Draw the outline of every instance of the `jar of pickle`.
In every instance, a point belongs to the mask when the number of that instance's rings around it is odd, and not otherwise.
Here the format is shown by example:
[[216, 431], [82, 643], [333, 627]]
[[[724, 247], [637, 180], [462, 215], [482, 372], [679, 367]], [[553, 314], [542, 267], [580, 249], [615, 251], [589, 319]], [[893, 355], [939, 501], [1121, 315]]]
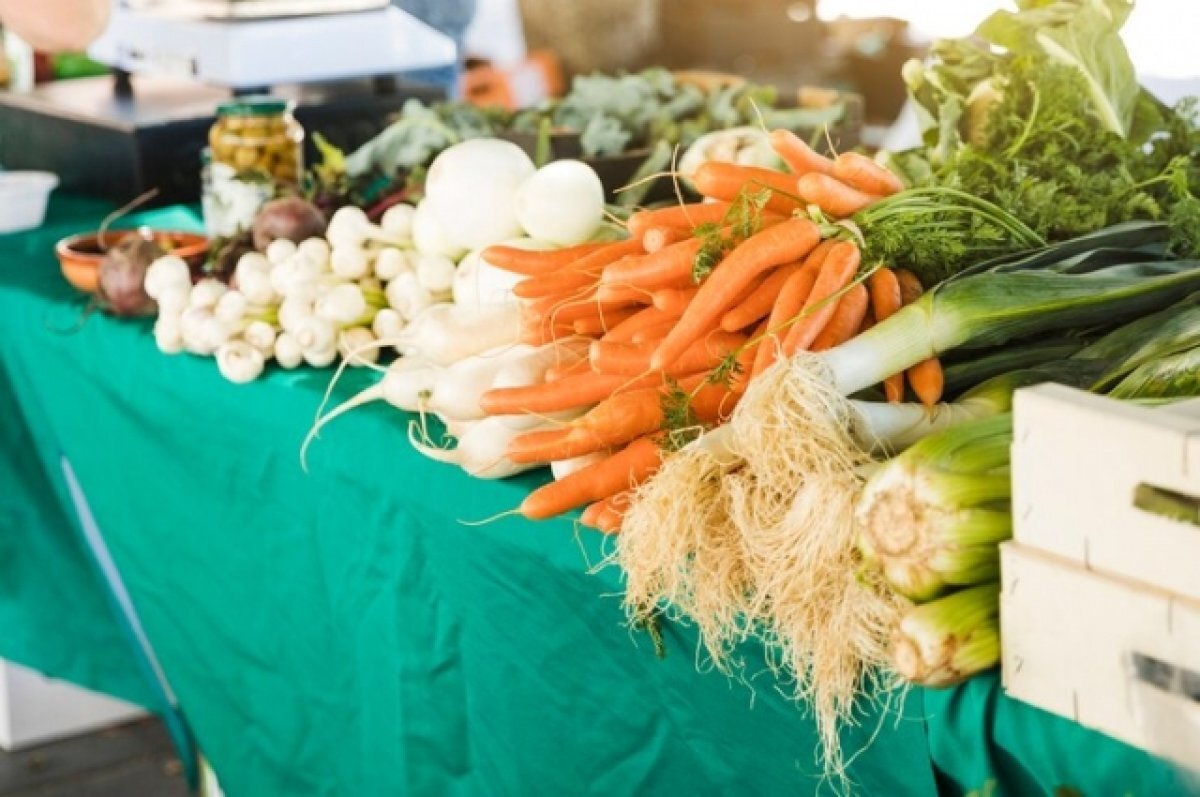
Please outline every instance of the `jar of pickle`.
[[210, 131], [209, 140], [213, 163], [232, 167], [239, 178], [264, 179], [287, 184], [295, 184], [302, 174], [304, 130], [292, 114], [291, 106], [286, 100], [265, 96], [238, 98], [221, 104], [217, 110], [217, 118]]

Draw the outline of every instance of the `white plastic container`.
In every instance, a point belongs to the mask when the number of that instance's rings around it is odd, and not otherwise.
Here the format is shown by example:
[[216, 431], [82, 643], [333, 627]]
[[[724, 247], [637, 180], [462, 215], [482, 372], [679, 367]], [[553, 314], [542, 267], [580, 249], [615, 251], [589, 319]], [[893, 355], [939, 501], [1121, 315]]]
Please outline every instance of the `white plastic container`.
[[59, 184], [59, 178], [52, 173], [35, 171], [0, 172], [0, 234], [18, 232], [39, 227], [44, 221], [49, 195]]

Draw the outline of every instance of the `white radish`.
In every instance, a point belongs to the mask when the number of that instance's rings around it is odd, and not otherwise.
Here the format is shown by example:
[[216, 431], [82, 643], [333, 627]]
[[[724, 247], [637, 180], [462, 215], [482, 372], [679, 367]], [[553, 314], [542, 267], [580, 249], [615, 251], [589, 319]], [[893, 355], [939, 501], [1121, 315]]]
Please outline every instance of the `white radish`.
[[480, 406], [480, 397], [492, 386], [497, 374], [513, 363], [536, 354], [538, 350], [528, 346], [518, 345], [503, 351], [495, 351], [466, 358], [448, 366], [440, 373], [434, 386], [424, 405], [425, 409], [455, 420], [468, 420], [481, 419], [486, 415]]
[[554, 461], [549, 463], [552, 474], [555, 480], [560, 480], [571, 474], [600, 461], [609, 456], [607, 452], [599, 451], [570, 459]]
[[[518, 274], [497, 268], [489, 263], [482, 255], [482, 250], [475, 250], [464, 257], [456, 269], [452, 290], [455, 303], [469, 309], [475, 309], [486, 305], [518, 302], [512, 290], [524, 277]], [[529, 238], [519, 238], [506, 241], [502, 245], [537, 251], [542, 251], [554, 248], [550, 243]]]
[[216, 358], [219, 371], [227, 380], [239, 384], [250, 382], [257, 378], [264, 371], [265, 359], [261, 351], [244, 340], [233, 340], [223, 344], [216, 350]]
[[266, 358], [273, 354], [277, 335], [275, 327], [265, 321], [255, 320], [246, 326], [242, 334], [243, 339], [262, 352]]
[[361, 288], [355, 283], [344, 283], [331, 288], [319, 297], [314, 306], [314, 315], [343, 326], [354, 324], [367, 314], [368, 306]]
[[421, 314], [433, 304], [433, 295], [421, 285], [415, 273], [411, 272], [403, 272], [396, 278], [389, 282], [385, 290], [385, 297], [390, 307], [398, 312], [405, 319], [411, 321]]
[[171, 285], [163, 289], [157, 299], [157, 303], [159, 316], [172, 316], [178, 318], [190, 305], [190, 298], [191, 286], [190, 282], [186, 285]]
[[277, 318], [281, 328], [288, 331], [293, 331], [298, 328], [303, 321], [313, 315], [313, 302], [307, 298], [298, 296], [289, 296], [280, 304], [277, 314]]
[[304, 350], [303, 356], [306, 363], [315, 368], [322, 368], [330, 365], [337, 359], [338, 353], [336, 344], [326, 349], [308, 349]]
[[214, 308], [220, 298], [228, 289], [224, 283], [214, 278], [206, 278], [198, 281], [192, 289], [190, 296], [190, 306], [194, 308], [209, 309]]
[[214, 307], [214, 314], [217, 319], [228, 325], [236, 325], [245, 317], [249, 303], [245, 295], [240, 290], [229, 290], [220, 296]]
[[390, 308], [384, 308], [376, 312], [371, 329], [376, 338], [387, 339], [399, 336], [403, 331], [406, 325], [405, 321], [398, 311]]
[[332, 248], [330, 259], [330, 266], [333, 273], [344, 280], [357, 280], [367, 276], [371, 271], [371, 263], [366, 250], [359, 245], [353, 246], [337, 245]]
[[330, 256], [330, 245], [324, 238], [314, 237], [301, 242], [297, 247], [294, 258], [305, 258], [324, 268], [328, 263]]
[[514, 463], [505, 456], [509, 443], [519, 432], [507, 427], [496, 418], [488, 418], [472, 424], [458, 439], [456, 446], [450, 450], [430, 444], [426, 435], [424, 440], [418, 439], [418, 430], [422, 427], [415, 421], [410, 423], [409, 434], [410, 442], [417, 451], [430, 458], [440, 462], [457, 465], [469, 474], [478, 478], [487, 479], [505, 478], [530, 469], [538, 465]]
[[512, 142], [491, 138], [475, 138], [454, 145], [441, 152], [430, 165], [425, 180], [425, 199], [418, 208], [414, 224], [414, 238], [418, 238], [418, 220], [423, 209], [430, 211], [451, 244], [464, 251], [490, 245], [521, 234], [514, 204], [514, 196], [523, 180], [535, 172], [534, 164], [523, 150]]
[[274, 355], [277, 362], [285, 369], [293, 369], [299, 366], [304, 360], [303, 351], [296, 339], [288, 332], [283, 332], [277, 335], [274, 344]]
[[385, 247], [378, 251], [373, 268], [376, 277], [385, 282], [396, 279], [402, 272], [414, 270], [412, 260], [407, 251], [393, 247]]
[[199, 343], [201, 348], [207, 351], [215, 351], [231, 339], [234, 335], [234, 328], [215, 316], [210, 316], [204, 320], [199, 329]]
[[520, 337], [520, 311], [516, 306], [502, 305], [486, 308], [478, 312], [464, 311], [453, 304], [437, 304], [429, 307], [417, 316], [394, 342], [397, 350], [407, 355], [418, 355], [437, 364], [446, 365], [476, 354], [503, 346], [515, 344]]
[[285, 238], [276, 238], [268, 244], [264, 253], [267, 260], [271, 265], [276, 265], [291, 257], [297, 252], [298, 248], [297, 244], [289, 239]]
[[252, 305], [266, 305], [274, 303], [280, 295], [274, 288], [272, 278], [272, 272], [263, 272], [252, 270], [236, 274], [237, 287]]
[[[234, 273], [236, 277], [252, 271], [256, 271], [264, 274], [270, 271], [273, 263], [269, 258], [260, 253], [251, 251], [245, 253], [238, 258]], [[284, 239], [279, 239], [285, 241], [285, 243], [292, 243]], [[296, 246], [292, 244], [293, 250]]]
[[429, 254], [423, 254], [417, 257], [415, 271], [417, 279], [421, 286], [431, 293], [438, 293], [450, 290], [453, 286], [456, 269], [455, 262], [443, 255]]
[[579, 244], [589, 239], [599, 227], [604, 218], [604, 188], [597, 174], [589, 165], [577, 160], [559, 160], [547, 164], [524, 180], [516, 191], [514, 199], [515, 212], [521, 227], [532, 237], [544, 239], [563, 246]]
[[325, 319], [312, 315], [303, 319], [293, 328], [288, 330], [305, 353], [307, 361], [310, 351], [322, 359], [321, 354], [330, 351], [336, 356], [336, 328], [333, 323]]
[[173, 354], [181, 352], [184, 347], [180, 318], [170, 315], [160, 315], [155, 322], [153, 331], [157, 348], [165, 354]]
[[371, 345], [376, 342], [376, 337], [370, 330], [363, 327], [356, 326], [341, 331], [338, 338], [338, 349], [343, 359], [347, 361], [351, 366], [360, 367], [378, 362], [379, 352], [379, 347]]
[[192, 284], [190, 270], [187, 264], [183, 259], [173, 255], [166, 255], [155, 259], [147, 269], [143, 282], [143, 286], [147, 295], [154, 299], [158, 299], [171, 289], [185, 287], [190, 290]]
[[381, 217], [379, 225], [385, 234], [393, 238], [405, 240], [411, 239], [415, 209], [412, 205], [401, 203], [388, 208]]
[[413, 217], [412, 236], [412, 244], [418, 252], [432, 254], [441, 254], [457, 261], [470, 247], [458, 245], [452, 241], [436, 217], [427, 201], [422, 201], [417, 207]]
[[201, 341], [201, 331], [206, 321], [212, 317], [211, 310], [203, 308], [189, 307], [180, 315], [180, 330], [185, 349], [191, 353], [205, 355], [211, 354], [212, 350], [206, 350]]

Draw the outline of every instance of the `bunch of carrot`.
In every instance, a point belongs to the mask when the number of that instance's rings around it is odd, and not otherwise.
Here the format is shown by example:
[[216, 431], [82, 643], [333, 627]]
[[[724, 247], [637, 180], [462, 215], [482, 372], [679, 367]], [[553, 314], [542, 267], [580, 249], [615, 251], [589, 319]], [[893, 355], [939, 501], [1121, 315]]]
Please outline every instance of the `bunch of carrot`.
[[[726, 163], [706, 162], [696, 172], [693, 185], [708, 201], [636, 212], [627, 220], [628, 240], [549, 251], [531, 251], [505, 246], [490, 247], [483, 255], [490, 264], [525, 277], [513, 289], [522, 302], [522, 342], [540, 345], [569, 335], [590, 338], [588, 359], [571, 367], [552, 368], [541, 385], [490, 390], [480, 404], [491, 415], [580, 413], [557, 429], [528, 432], [512, 439], [505, 455], [516, 463], [587, 459], [587, 464], [528, 495], [519, 510], [527, 517], [540, 520], [584, 506], [583, 522], [607, 532], [617, 532], [632, 489], [653, 475], [682, 426], [698, 430], [723, 423], [750, 381], [780, 356], [835, 347], [920, 294], [912, 274], [879, 266], [862, 275], [859, 248], [852, 240], [822, 239], [821, 230], [803, 211], [814, 204], [828, 217], [843, 219], [903, 187], [896, 177], [864, 156], [849, 152], [830, 159], [817, 153], [789, 131], [776, 130], [770, 141], [792, 173]], [[940, 370], [934, 360], [910, 370], [908, 379], [918, 397], [930, 404], [940, 396]], [[884, 386], [889, 400], [902, 400], [905, 374], [891, 377]]]

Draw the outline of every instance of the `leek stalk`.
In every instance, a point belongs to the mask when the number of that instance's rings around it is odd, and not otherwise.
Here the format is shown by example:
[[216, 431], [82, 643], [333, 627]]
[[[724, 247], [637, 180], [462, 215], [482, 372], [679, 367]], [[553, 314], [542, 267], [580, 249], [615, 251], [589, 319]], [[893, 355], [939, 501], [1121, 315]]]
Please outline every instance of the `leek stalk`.
[[999, 605], [1000, 586], [993, 582], [953, 593], [934, 601], [913, 607], [900, 620], [892, 635], [892, 665], [899, 674], [911, 682], [932, 687], [951, 686], [996, 665], [1000, 656]]
[[880, 324], [820, 356], [830, 370], [835, 390], [845, 397], [873, 385], [928, 358], [958, 347], [986, 347], [1045, 332], [1118, 322], [1161, 309], [1200, 288], [1200, 261], [1176, 261], [1160, 263], [1138, 263], [1114, 266], [1086, 274], [1065, 274], [1048, 271], [1025, 271], [983, 274], [946, 283], [927, 293]]

